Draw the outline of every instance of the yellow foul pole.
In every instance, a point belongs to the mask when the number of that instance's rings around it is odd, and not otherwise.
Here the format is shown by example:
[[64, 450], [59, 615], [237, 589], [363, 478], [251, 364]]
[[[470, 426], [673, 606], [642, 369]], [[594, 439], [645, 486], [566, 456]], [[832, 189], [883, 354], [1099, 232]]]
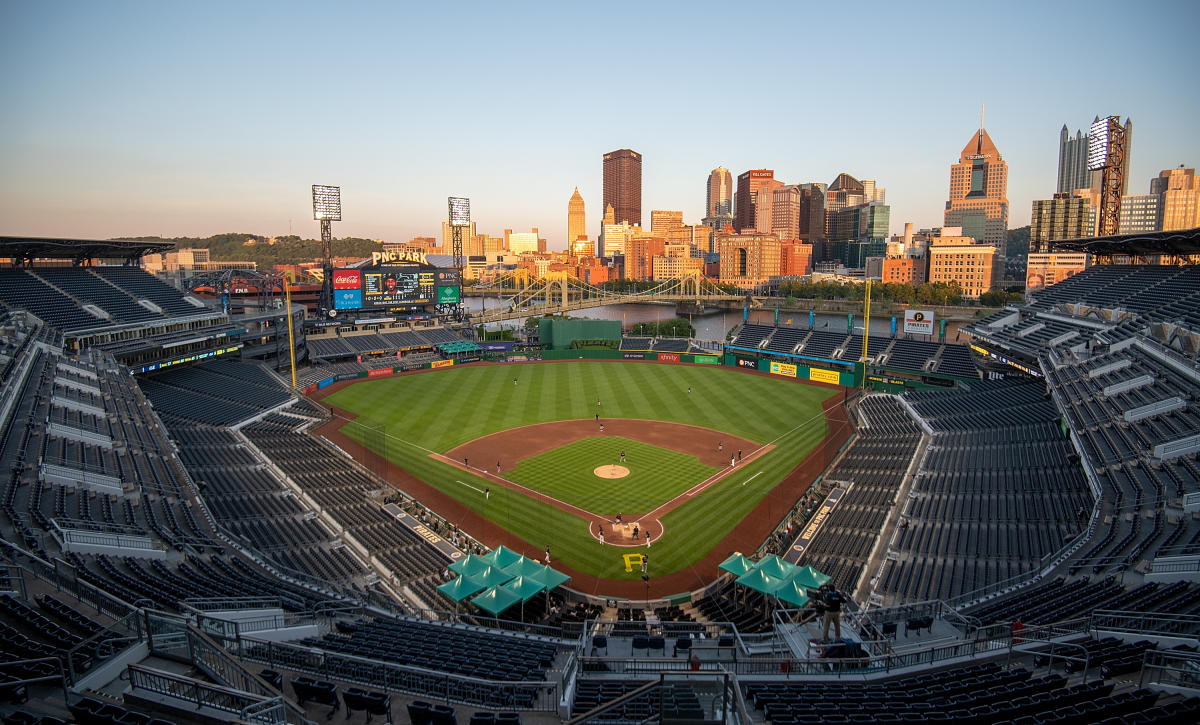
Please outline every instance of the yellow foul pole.
[[863, 366], [863, 387], [865, 388], [867, 383], [866, 366], [869, 330], [871, 281], [866, 279], [864, 307], [864, 328], [862, 354]]
[[291, 376], [293, 389], [297, 388], [297, 383], [295, 363], [294, 333], [292, 320], [290, 300], [290, 288], [287, 277], [285, 275], [283, 279], [286, 302], [286, 315], [288, 331], [290, 361], [291, 363]]

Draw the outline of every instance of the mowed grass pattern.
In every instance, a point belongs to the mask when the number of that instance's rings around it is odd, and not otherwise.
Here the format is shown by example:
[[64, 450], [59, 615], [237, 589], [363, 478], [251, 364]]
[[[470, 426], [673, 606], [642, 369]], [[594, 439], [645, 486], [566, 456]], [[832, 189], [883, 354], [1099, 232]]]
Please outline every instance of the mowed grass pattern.
[[[603, 515], [646, 513], [715, 474], [719, 469], [701, 463], [696, 457], [616, 436], [602, 437], [598, 436], [580, 440], [521, 462], [511, 471], [505, 474], [506, 478], [593, 513]], [[603, 479], [594, 474], [595, 467], [608, 464], [623, 465], [629, 469], [629, 476], [617, 479]], [[620, 464], [620, 451], [626, 453], [626, 463]]]
[[[472, 366], [356, 383], [326, 398], [326, 402], [361, 416], [342, 430], [397, 465], [527, 541], [532, 555], [551, 544], [555, 559], [579, 571], [610, 579], [639, 579], [641, 572], [625, 573], [622, 548], [598, 545], [581, 519], [513, 491], [493, 486], [488, 500], [471, 487], [482, 490], [491, 483], [428, 457], [484, 435], [532, 423], [603, 416], [673, 421], [720, 430], [761, 443], [774, 443], [776, 448], [662, 518], [667, 533], [655, 544], [651, 575], [686, 569], [705, 556], [828, 433], [820, 404], [832, 391], [792, 380], [769, 378], [724, 368], [643, 363], [566, 362], [499, 366]], [[697, 586], [710, 580], [714, 572], [696, 572]], [[676, 593], [652, 591], [653, 596]]]

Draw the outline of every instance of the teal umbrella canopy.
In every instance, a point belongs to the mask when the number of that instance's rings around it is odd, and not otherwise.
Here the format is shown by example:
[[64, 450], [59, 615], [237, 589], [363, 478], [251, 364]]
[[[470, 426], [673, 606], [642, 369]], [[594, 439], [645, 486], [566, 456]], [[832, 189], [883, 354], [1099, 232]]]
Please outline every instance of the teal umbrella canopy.
[[785, 579], [790, 578], [794, 573], [797, 567], [787, 562], [774, 554], [769, 554], [761, 558], [753, 567], [775, 578]]
[[496, 617], [515, 604], [521, 601], [520, 597], [510, 591], [498, 586], [493, 586], [471, 600], [471, 603]]
[[484, 560], [493, 565], [502, 569], [514, 563], [524, 556], [502, 545], [482, 556]]
[[774, 592], [774, 596], [780, 600], [798, 607], [802, 607], [809, 602], [810, 598], [807, 594], [806, 587], [799, 584], [794, 579], [787, 581], [778, 589]]
[[540, 571], [529, 576], [545, 585], [547, 592], [571, 580], [569, 576], [552, 568], [547, 565], [543, 565]]
[[754, 566], [754, 562], [740, 553], [735, 552], [719, 565], [719, 570], [731, 573], [739, 577], [751, 570]]
[[437, 586], [437, 590], [457, 602], [462, 600], [484, 589], [484, 585], [468, 578], [463, 575]]
[[490, 566], [468, 577], [474, 582], [478, 582], [484, 588], [498, 586], [513, 578], [495, 566]]
[[539, 581], [532, 577], [517, 576], [499, 588], [509, 591], [518, 597], [520, 601], [525, 602], [532, 598], [545, 589], [545, 585]]
[[796, 570], [791, 579], [799, 585], [803, 587], [814, 589], [818, 588], [825, 583], [830, 581], [831, 577], [810, 566], [806, 566]]
[[784, 579], [772, 576], [759, 569], [754, 569], [737, 578], [736, 582], [741, 585], [764, 594], [772, 594], [786, 583]]
[[484, 560], [481, 556], [470, 554], [455, 561], [447, 567], [451, 571], [460, 574], [471, 575], [489, 566], [489, 562]]
[[502, 567], [502, 571], [514, 577], [521, 576], [529, 576], [537, 573], [541, 571], [543, 565], [532, 559], [522, 555], [519, 559], [512, 563]]

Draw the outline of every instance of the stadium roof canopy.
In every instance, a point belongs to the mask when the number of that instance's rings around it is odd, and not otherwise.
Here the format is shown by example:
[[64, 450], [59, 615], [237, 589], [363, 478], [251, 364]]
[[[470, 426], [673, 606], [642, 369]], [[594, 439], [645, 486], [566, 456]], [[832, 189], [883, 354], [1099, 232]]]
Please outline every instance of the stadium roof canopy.
[[175, 242], [168, 241], [86, 240], [6, 236], [0, 236], [0, 257], [10, 257], [16, 262], [31, 262], [35, 258], [71, 260], [74, 264], [82, 264], [90, 259], [99, 258], [135, 260], [145, 254], [166, 252], [175, 249]]
[[1187, 230], [1183, 230], [1137, 233], [1054, 241], [1052, 245], [1054, 252], [1085, 252], [1095, 255], [1125, 255], [1136, 256], [1159, 255], [1191, 255], [1200, 254], [1200, 227]]

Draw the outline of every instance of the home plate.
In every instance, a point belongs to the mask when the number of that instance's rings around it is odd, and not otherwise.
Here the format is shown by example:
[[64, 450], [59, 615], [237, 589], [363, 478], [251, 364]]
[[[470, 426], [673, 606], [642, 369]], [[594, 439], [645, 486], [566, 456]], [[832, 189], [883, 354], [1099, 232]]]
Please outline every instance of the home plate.
[[629, 473], [629, 468], [620, 465], [610, 464], [601, 466], [594, 468], [594, 474], [598, 477], [608, 479], [616, 479], [626, 477]]

